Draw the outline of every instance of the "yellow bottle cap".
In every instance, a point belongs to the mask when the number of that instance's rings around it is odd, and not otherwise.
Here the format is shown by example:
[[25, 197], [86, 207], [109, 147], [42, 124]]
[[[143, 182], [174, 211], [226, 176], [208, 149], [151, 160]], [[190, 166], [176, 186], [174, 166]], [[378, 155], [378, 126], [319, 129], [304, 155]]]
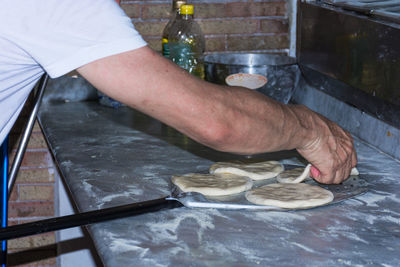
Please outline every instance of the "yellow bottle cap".
[[193, 15], [194, 13], [194, 9], [193, 5], [182, 5], [180, 8], [180, 13], [184, 15]]

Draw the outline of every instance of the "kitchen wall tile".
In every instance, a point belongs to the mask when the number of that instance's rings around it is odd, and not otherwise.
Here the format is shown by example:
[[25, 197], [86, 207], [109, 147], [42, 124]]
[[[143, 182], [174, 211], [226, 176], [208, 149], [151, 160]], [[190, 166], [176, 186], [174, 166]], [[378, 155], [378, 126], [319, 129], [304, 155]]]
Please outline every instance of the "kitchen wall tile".
[[158, 4], [156, 5], [144, 5], [142, 8], [142, 14], [141, 18], [145, 20], [148, 19], [169, 19], [171, 11], [171, 6], [169, 5]]
[[54, 216], [54, 203], [53, 201], [49, 201], [25, 202], [26, 201], [16, 202], [10, 201], [9, 204], [9, 218], [24, 217], [47, 217]]
[[18, 200], [24, 201], [25, 200], [45, 200], [52, 201], [54, 198], [54, 187], [50, 185], [19, 185], [18, 188]]
[[11, 249], [24, 249], [36, 247], [40, 246], [44, 246], [54, 244], [56, 241], [55, 235], [52, 231], [52, 233], [47, 233], [36, 235], [21, 238], [13, 239], [8, 241], [8, 248]]
[[143, 7], [139, 4], [121, 4], [121, 7], [130, 18], [140, 18], [141, 16], [141, 7]]
[[199, 21], [200, 26], [202, 30], [205, 35], [210, 34], [219, 34], [224, 33], [222, 34], [241, 33], [245, 34], [252, 33], [256, 33], [258, 29], [258, 20], [249, 20], [207, 20]]
[[264, 20], [261, 20], [261, 24], [260, 31], [263, 33], [288, 33], [289, 28], [288, 21], [286, 20], [273, 20], [268, 19]]
[[211, 37], [206, 39], [206, 43], [207, 51], [209, 52], [224, 51], [225, 49], [225, 37]]
[[19, 172], [17, 176], [16, 183], [17, 184], [41, 183], [53, 183], [54, 181], [54, 175], [55, 171], [54, 168], [28, 168], [23, 167]]
[[237, 51], [245, 51], [250, 49], [253, 50], [259, 50], [278, 49], [282, 49], [287, 48], [289, 43], [287, 35], [270, 35], [266, 36], [229, 36], [227, 42], [228, 50]]
[[138, 30], [138, 32], [144, 36], [150, 36], [152, 35], [157, 36], [161, 36], [163, 30], [167, 23], [167, 22], [156, 21], [154, 22], [138, 22], [134, 24], [136, 29]]
[[287, 9], [286, 8], [286, 1], [274, 2], [269, 2], [265, 1], [267, 2], [263, 2], [253, 3], [246, 2], [226, 3], [226, 12], [228, 17], [255, 17], [276, 16], [286, 16]]

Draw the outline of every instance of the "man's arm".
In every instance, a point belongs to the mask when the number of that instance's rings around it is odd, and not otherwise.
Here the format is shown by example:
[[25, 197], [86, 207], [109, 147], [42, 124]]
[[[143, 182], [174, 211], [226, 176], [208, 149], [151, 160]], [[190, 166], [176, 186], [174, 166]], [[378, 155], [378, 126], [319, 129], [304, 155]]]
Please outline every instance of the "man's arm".
[[147, 47], [108, 57], [90, 63], [79, 68], [78, 72], [96, 87], [108, 95], [173, 127], [197, 141], [218, 150], [241, 154], [250, 154], [292, 149], [296, 149], [311, 163], [321, 171], [321, 176], [315, 178], [324, 183], [338, 183], [349, 176], [351, 167], [356, 166], [356, 158], [351, 136], [335, 124], [302, 106], [292, 105], [284, 105], [254, 91], [239, 87], [231, 87], [212, 84], [199, 79], [189, 74]]

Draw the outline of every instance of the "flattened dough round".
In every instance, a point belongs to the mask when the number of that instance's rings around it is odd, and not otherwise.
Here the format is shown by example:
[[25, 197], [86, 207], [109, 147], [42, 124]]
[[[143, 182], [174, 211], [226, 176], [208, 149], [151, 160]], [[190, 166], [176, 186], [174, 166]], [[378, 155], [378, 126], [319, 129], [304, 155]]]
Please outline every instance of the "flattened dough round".
[[211, 174], [215, 174], [228, 173], [249, 177], [253, 180], [261, 180], [273, 178], [277, 176], [281, 172], [284, 170], [282, 164], [277, 161], [263, 161], [265, 162], [249, 163], [223, 162], [218, 162], [212, 165], [209, 170]]
[[252, 180], [246, 177], [230, 174], [215, 175], [211, 174], [199, 174], [191, 173], [181, 176], [173, 176], [171, 180], [176, 185], [184, 192], [196, 192], [200, 193], [204, 195], [213, 196], [218, 196], [235, 194], [250, 190], [253, 184]]
[[304, 181], [305, 179], [309, 177], [310, 173], [311, 164], [308, 164], [305, 168], [303, 167], [295, 168], [290, 170], [286, 170], [281, 173], [277, 176], [277, 181], [280, 183], [300, 183]]
[[334, 197], [332, 192], [317, 186], [301, 183], [297, 184], [271, 184], [257, 188], [247, 192], [245, 195], [247, 200], [255, 204], [261, 205], [274, 206], [284, 208], [309, 208], [323, 205], [332, 201]]

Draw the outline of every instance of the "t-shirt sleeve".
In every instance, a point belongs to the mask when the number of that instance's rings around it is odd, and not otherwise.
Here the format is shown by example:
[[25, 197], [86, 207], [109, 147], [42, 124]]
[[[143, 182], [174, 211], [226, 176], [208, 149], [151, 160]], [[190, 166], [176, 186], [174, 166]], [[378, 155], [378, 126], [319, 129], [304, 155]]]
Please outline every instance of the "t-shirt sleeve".
[[56, 1], [52, 0], [30, 1], [15, 0], [24, 3], [20, 5], [24, 9], [17, 12], [30, 13], [25, 16], [16, 16], [13, 27], [14, 31], [9, 32], [10, 38], [24, 50], [53, 78], [61, 76], [81, 66], [101, 58], [117, 54], [145, 46], [146, 42], [135, 29], [130, 19], [123, 11], [114, 0], [70, 0]]

